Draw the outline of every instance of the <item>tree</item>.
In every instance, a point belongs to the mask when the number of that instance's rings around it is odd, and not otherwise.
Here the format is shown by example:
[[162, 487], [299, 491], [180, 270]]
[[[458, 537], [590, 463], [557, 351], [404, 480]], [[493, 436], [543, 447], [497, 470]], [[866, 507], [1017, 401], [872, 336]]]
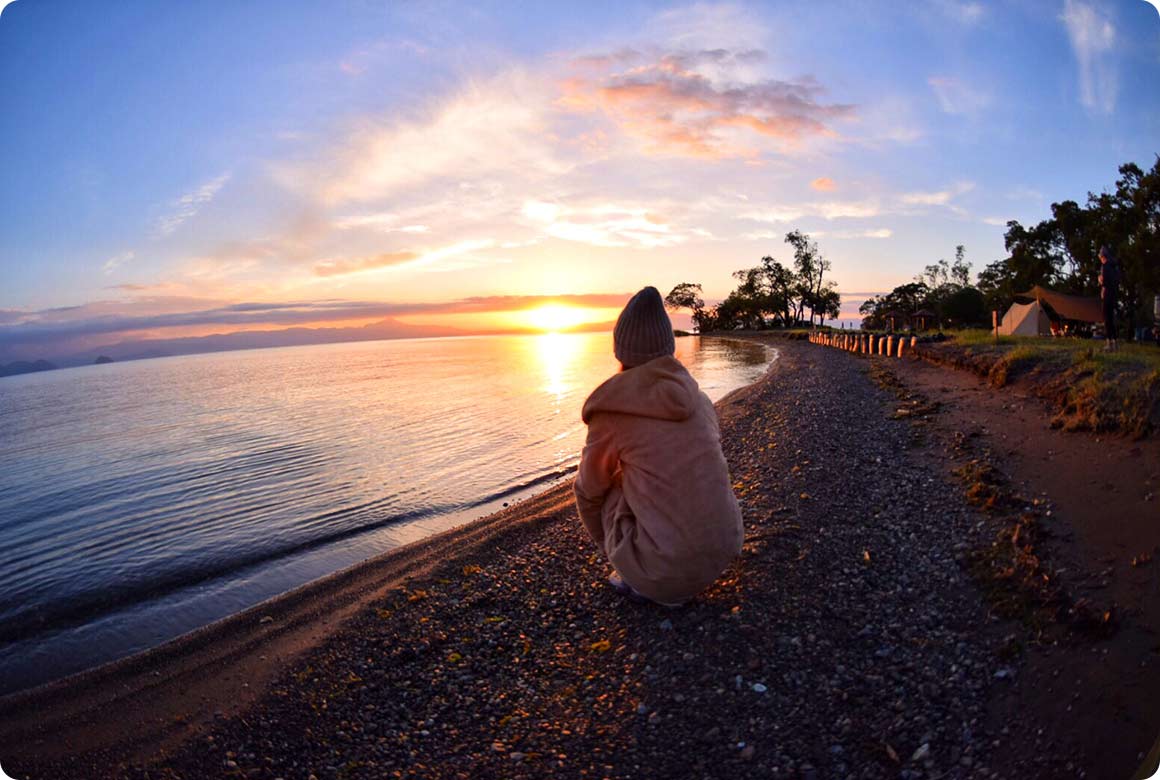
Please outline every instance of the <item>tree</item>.
[[830, 262], [822, 256], [816, 243], [798, 229], [786, 234], [784, 241], [794, 248], [795, 267], [799, 278], [798, 302], [795, 319], [801, 320], [804, 309], [808, 306], [810, 310], [810, 323], [812, 327], [818, 311], [822, 310], [824, 314], [823, 292], [827, 289], [824, 284], [824, 273], [832, 268]]
[[888, 295], [871, 297], [861, 305], [859, 311], [863, 316], [862, 327], [868, 329], [883, 329], [889, 324], [887, 315], [891, 312], [898, 311], [908, 316], [923, 308], [931, 292], [930, 288], [924, 281], [916, 281], [894, 288]]
[[1121, 306], [1130, 331], [1140, 320], [1148, 318], [1148, 297], [1160, 290], [1160, 159], [1158, 155], [1152, 168], [1146, 171], [1134, 163], [1121, 164], [1113, 190], [1097, 194], [1089, 192], [1085, 206], [1069, 200], [1051, 204], [1051, 217], [1028, 229], [1015, 221], [1009, 222], [1004, 241], [1010, 257], [990, 263], [979, 275], [979, 289], [984, 295], [988, 309], [1003, 309], [1013, 295], [1036, 285], [1055, 287], [1067, 292], [1090, 296], [1098, 295], [1099, 247], [1109, 245], [1121, 264]]
[[763, 256], [759, 265], [736, 271], [732, 274], [739, 284], [728, 296], [710, 311], [696, 310], [695, 305], [700, 299], [701, 285], [685, 283], [675, 286], [666, 299], [666, 305], [672, 308], [693, 308], [694, 319], [702, 333], [712, 329], [725, 330], [741, 327], [758, 329], [773, 326], [790, 327], [800, 322], [806, 308], [810, 308], [810, 323], [817, 317], [838, 317], [840, 310], [840, 295], [834, 282], [823, 278], [831, 265], [820, 253], [816, 244], [807, 235], [796, 230], [786, 235], [785, 241], [793, 246], [795, 251], [794, 269], [788, 268], [769, 256]]
[[962, 286], [949, 295], [943, 303], [940, 314], [941, 319], [949, 327], [965, 327], [985, 324], [989, 321], [984, 295], [978, 288], [967, 286]]
[[964, 245], [960, 244], [956, 246], [955, 257], [955, 261], [951, 268], [950, 273], [951, 282], [960, 287], [966, 287], [970, 286], [970, 276], [971, 264], [965, 261], [965, 249]]
[[675, 311], [681, 309], [689, 309], [692, 313], [691, 317], [695, 328], [699, 331], [704, 331], [708, 320], [705, 310], [705, 302], [702, 296], [702, 288], [700, 284], [686, 283], [680, 283], [671, 290], [664, 300], [666, 308]]

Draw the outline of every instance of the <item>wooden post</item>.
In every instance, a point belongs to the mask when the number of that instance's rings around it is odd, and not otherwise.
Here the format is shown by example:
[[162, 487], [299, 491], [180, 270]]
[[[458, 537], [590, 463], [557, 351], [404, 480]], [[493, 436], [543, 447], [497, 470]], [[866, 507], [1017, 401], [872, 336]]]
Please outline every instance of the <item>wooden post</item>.
[[890, 356], [893, 354], [894, 342], [894, 336], [889, 334], [886, 338], [886, 347], [884, 353], [886, 356]]
[[898, 342], [897, 357], [901, 359], [904, 355], [904, 352], [906, 344], [906, 339], [901, 337]]

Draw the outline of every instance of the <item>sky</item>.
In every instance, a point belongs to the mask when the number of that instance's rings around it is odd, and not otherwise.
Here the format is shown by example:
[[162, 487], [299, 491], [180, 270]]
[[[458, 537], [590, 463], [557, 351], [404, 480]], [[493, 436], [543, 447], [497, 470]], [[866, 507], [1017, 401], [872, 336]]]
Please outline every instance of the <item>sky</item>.
[[797, 228], [817, 239], [853, 317], [860, 299], [903, 283], [962, 244], [975, 271], [1003, 256], [1006, 221], [1033, 223], [1050, 216], [1050, 203], [1111, 187], [1122, 162], [1150, 165], [1160, 151], [1160, 13], [1143, 0], [730, 3], [455, 3], [436, 0], [211, 3], [14, 0], [0, 14], [0, 359], [66, 351], [69, 345], [271, 328], [358, 325], [382, 320], [476, 331], [564, 324], [526, 311], [551, 300], [584, 308], [577, 320], [606, 323], [639, 287], [699, 283], [711, 303], [735, 287], [731, 272], [756, 265], [764, 255], [791, 262], [784, 234]]

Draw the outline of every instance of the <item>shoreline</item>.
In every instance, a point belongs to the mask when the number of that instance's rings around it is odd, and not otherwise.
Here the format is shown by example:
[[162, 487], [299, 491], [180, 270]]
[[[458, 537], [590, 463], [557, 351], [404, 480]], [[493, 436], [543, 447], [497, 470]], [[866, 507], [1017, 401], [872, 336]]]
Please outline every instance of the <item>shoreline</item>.
[[[358, 479], [354, 490], [323, 498], [319, 487], [277, 489], [259, 506], [213, 489], [211, 472], [189, 467], [188, 462], [212, 463], [222, 454], [204, 448], [188, 455], [175, 448], [148, 472], [137, 462], [125, 466], [136, 481], [127, 488], [120, 472], [40, 484], [19, 458], [7, 485], [28, 485], [27, 497], [65, 496], [71, 504], [85, 503], [94, 485], [96, 505], [85, 510], [101, 528], [116, 521], [123, 531], [91, 531], [82, 522], [69, 537], [110, 547], [103, 554], [133, 564], [135, 575], [127, 580], [106, 566], [73, 565], [72, 548], [46, 537], [34, 586], [6, 583], [9, 594], [28, 592], [28, 600], [13, 602], [0, 644], [0, 697], [36, 687], [155, 647], [307, 583], [359, 563], [392, 548], [486, 516], [538, 494], [573, 476], [583, 439], [578, 410], [587, 379], [601, 372], [600, 337], [572, 336], [566, 384], [553, 383], [546, 391], [521, 380], [520, 399], [508, 403], [479, 385], [491, 413], [477, 424], [494, 444], [480, 448], [477, 434], [432, 416], [405, 435], [387, 457], [352, 446], [330, 446], [326, 439], [339, 433], [340, 424], [308, 421], [289, 427], [243, 418], [240, 425], [274, 435], [283, 449], [259, 456], [269, 465], [255, 475], [239, 466], [230, 480], [248, 496], [297, 478], [297, 471], [281, 476], [283, 468], [302, 468], [289, 453], [307, 452], [328, 471]], [[769, 352], [758, 345], [743, 349], [709, 340], [700, 356], [694, 340], [680, 352], [694, 370], [702, 372], [714, 398], [765, 371]], [[244, 526], [255, 518], [270, 524], [274, 537], [237, 541], [222, 517]], [[144, 499], [159, 481], [201, 491], [170, 510], [166, 493]], [[133, 528], [171, 541], [150, 550], [158, 560], [136, 561]], [[11, 521], [36, 529], [52, 519], [38, 520], [31, 500], [13, 505]], [[531, 337], [505, 342], [500, 354], [539, 354]], [[423, 444], [435, 435], [471, 457], [465, 462]], [[229, 457], [253, 458], [257, 443], [225, 444]], [[190, 528], [178, 538], [164, 529], [175, 512]], [[68, 445], [54, 440], [54, 457], [64, 464], [76, 459]], [[365, 437], [388, 446], [396, 438], [387, 425]], [[391, 402], [389, 418], [402, 422], [412, 404]], [[193, 551], [188, 558], [172, 559], [174, 541]], [[537, 414], [554, 415], [520, 433]], [[18, 553], [28, 532], [13, 531]], [[417, 405], [428, 410], [444, 406], [437, 399]], [[34, 425], [25, 443], [42, 435]], [[127, 541], [117, 544], [105, 541], [120, 534]], [[127, 499], [134, 504], [125, 510], [116, 503]]]
[[[510, 506], [366, 559], [153, 647], [40, 685], [0, 696], [0, 744], [41, 743], [50, 736], [67, 747], [68, 754], [110, 750], [125, 752], [127, 758], [148, 755], [180, 744], [212, 721], [240, 713], [261, 697], [277, 671], [339, 631], [347, 620], [374, 599], [449, 559], [459, 559], [524, 527], [549, 520], [574, 504], [570, 476]], [[760, 379], [728, 392], [714, 403], [719, 413], [769, 379], [777, 367], [778, 347], [763, 342], [771, 357]], [[105, 708], [131, 702], [133, 725], [102, 723]], [[134, 733], [132, 740], [123, 740], [125, 731]], [[728, 336], [705, 336], [728, 340]]]
[[[572, 502], [570, 482], [547, 489], [519, 504], [365, 560], [152, 648], [39, 686], [0, 697], [0, 743], [8, 745], [59, 739], [71, 753], [105, 749], [122, 739], [122, 732], [133, 731], [132, 754], [173, 745], [215, 718], [239, 713], [261, 696], [270, 679], [281, 668], [340, 629], [346, 620], [369, 601], [445, 561], [447, 553], [457, 556], [550, 517]], [[102, 724], [105, 708], [132, 700], [135, 724]]]

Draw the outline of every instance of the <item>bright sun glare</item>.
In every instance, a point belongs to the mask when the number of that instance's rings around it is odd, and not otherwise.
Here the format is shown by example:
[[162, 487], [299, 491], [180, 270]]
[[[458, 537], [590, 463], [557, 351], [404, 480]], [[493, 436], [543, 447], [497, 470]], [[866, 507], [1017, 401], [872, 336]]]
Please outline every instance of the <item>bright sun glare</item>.
[[547, 304], [527, 311], [527, 319], [531, 326], [537, 329], [550, 332], [563, 330], [574, 327], [588, 321], [590, 317], [583, 309], [556, 304]]

